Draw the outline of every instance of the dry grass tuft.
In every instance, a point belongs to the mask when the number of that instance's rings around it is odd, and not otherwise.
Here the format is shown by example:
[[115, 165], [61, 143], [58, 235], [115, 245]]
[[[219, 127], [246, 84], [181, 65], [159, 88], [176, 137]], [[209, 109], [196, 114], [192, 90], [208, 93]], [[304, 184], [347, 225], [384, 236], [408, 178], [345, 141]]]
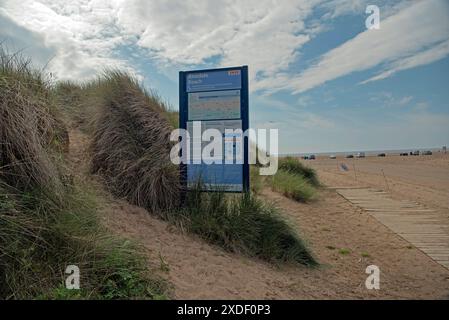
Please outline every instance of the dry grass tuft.
[[104, 77], [97, 84], [97, 90], [102, 98], [97, 110], [97, 114], [93, 129], [93, 136], [91, 148], [92, 158], [92, 172], [101, 174], [105, 179], [112, 192], [117, 196], [125, 198], [130, 202], [156, 213], [170, 209], [178, 205], [179, 189], [178, 169], [171, 162], [169, 156], [172, 144], [169, 139], [172, 128], [165, 115], [165, 107], [157, 96], [151, 95], [144, 91], [135, 80], [126, 74], [116, 71], [106, 72]]
[[0, 179], [12, 187], [22, 190], [26, 190], [34, 188], [59, 190], [61, 183], [58, 169], [53, 163], [56, 152], [68, 150], [68, 134], [53, 105], [49, 93], [49, 85], [40, 74], [29, 68], [29, 61], [23, 59], [17, 55], [9, 55], [0, 48]]

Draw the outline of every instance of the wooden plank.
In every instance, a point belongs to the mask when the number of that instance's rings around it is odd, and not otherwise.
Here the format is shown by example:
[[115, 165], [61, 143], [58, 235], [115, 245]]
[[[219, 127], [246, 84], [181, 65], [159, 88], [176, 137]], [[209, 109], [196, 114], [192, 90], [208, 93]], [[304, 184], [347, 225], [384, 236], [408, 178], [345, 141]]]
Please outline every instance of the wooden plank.
[[449, 269], [449, 219], [433, 210], [413, 201], [392, 199], [387, 192], [378, 189], [362, 188], [350, 188], [346, 187], [335, 189], [339, 194], [353, 204], [364, 210], [371, 215], [377, 220], [412, 244], [444, 267]]

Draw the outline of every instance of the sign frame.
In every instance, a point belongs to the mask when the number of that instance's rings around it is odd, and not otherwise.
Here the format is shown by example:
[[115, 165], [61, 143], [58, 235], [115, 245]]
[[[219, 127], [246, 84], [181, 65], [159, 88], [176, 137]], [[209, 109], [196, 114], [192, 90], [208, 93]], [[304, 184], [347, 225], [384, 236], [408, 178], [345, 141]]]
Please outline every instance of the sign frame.
[[[192, 74], [197, 74], [215, 72], [222, 72], [238, 70], [240, 71], [241, 82], [240, 95], [240, 118], [218, 119], [208, 119], [203, 121], [237, 120], [241, 120], [243, 133], [247, 132], [249, 125], [249, 101], [248, 78], [248, 66], [240, 66], [236, 67], [231, 67], [212, 69], [206, 69], [186, 71], [179, 71], [179, 128], [182, 129], [187, 130], [187, 122], [189, 121], [188, 106], [187, 75]], [[248, 192], [250, 188], [249, 148], [249, 137], [244, 134], [243, 137], [243, 163], [242, 192]], [[188, 164], [180, 163], [180, 180], [182, 189], [187, 191], [187, 168]], [[201, 90], [190, 91], [190, 93], [195, 92], [208, 92], [228, 90], [236, 90], [231, 88], [225, 89], [221, 88], [214, 90], [209, 90], [199, 91]], [[218, 190], [201, 190], [203, 191], [214, 192]], [[240, 191], [231, 191], [233, 190], [225, 192], [240, 193]], [[194, 120], [198, 122], [202, 120]]]

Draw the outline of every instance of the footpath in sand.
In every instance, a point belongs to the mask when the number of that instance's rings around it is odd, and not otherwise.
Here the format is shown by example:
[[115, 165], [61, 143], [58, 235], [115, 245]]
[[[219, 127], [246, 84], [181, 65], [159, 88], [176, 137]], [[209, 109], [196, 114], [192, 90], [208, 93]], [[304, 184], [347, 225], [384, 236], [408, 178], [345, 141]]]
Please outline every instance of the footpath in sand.
[[449, 221], [443, 215], [416, 202], [408, 200], [402, 200], [392, 199], [387, 192], [371, 188], [344, 188], [336, 190], [338, 193], [355, 205], [361, 208], [366, 212], [370, 214], [380, 222], [421, 250], [434, 260], [449, 270]]
[[[388, 298], [430, 298], [449, 299], [449, 272], [370, 216], [348, 202], [332, 190], [322, 190], [319, 201], [309, 205], [297, 203], [265, 188], [262, 196], [268, 200], [275, 201], [284, 214], [298, 229], [301, 235], [307, 242], [321, 264], [321, 268], [313, 269], [304, 267], [286, 266], [277, 267], [258, 260], [227, 252], [218, 247], [209, 245], [196, 237], [184, 233], [170, 225], [151, 216], [147, 211], [106, 194], [100, 206], [103, 219], [107, 227], [118, 234], [133, 238], [142, 244], [151, 262], [150, 268], [169, 280], [173, 284], [174, 298], [183, 299], [285, 299]], [[85, 174], [85, 149], [89, 139], [78, 131], [71, 131], [71, 158]], [[372, 264], [378, 265], [381, 271], [381, 290], [367, 290], [364, 285], [366, 277], [365, 268]]]
[[[403, 157], [392, 155], [385, 157], [370, 157], [363, 159], [342, 159], [336, 160], [323, 158], [307, 163], [318, 170], [321, 179], [329, 185], [334, 186], [337, 192], [352, 203], [368, 212], [380, 222], [421, 250], [437, 262], [449, 269], [449, 154], [437, 153], [431, 156], [411, 156]], [[339, 170], [342, 163], [346, 164], [348, 171]]]

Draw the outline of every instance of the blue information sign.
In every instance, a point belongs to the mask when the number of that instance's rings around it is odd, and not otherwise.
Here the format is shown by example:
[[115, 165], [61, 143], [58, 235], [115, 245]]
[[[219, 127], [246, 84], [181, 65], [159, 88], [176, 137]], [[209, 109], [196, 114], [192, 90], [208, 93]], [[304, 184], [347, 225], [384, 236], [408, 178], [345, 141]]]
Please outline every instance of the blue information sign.
[[[190, 152], [187, 163], [181, 164], [181, 175], [182, 183], [188, 188], [200, 180], [205, 188], [210, 191], [221, 190], [232, 192], [240, 192], [249, 190], [248, 139], [243, 134], [249, 127], [248, 108], [248, 66], [237, 67], [218, 69], [188, 71], [179, 73], [179, 89], [180, 107], [179, 118], [180, 128], [187, 130], [189, 137], [193, 136], [195, 124], [202, 134], [206, 129], [214, 129], [219, 131], [222, 137], [221, 162], [208, 163], [203, 160], [201, 151], [208, 142], [191, 140], [183, 148], [183, 152]], [[234, 161], [226, 161], [230, 153], [235, 156]]]

